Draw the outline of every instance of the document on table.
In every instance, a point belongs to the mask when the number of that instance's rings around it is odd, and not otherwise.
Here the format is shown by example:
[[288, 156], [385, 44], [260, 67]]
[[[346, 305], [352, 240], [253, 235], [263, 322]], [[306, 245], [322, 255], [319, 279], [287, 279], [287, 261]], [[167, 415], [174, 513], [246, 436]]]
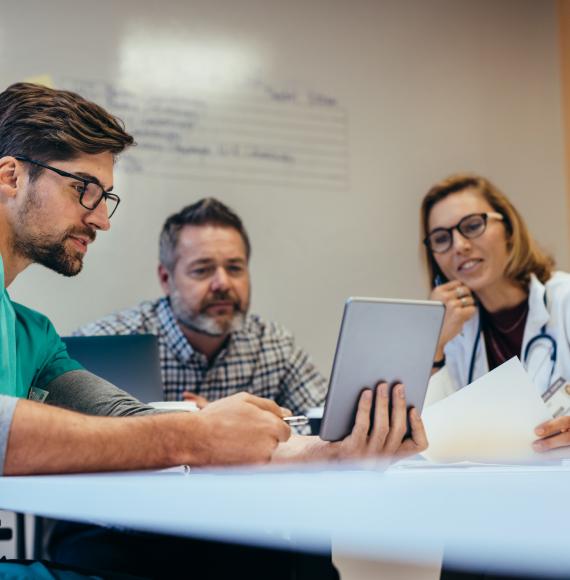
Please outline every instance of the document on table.
[[464, 388], [425, 409], [422, 416], [428, 436], [429, 446], [424, 456], [433, 462], [471, 461], [476, 462], [532, 462], [570, 456], [570, 448], [560, 452], [537, 453], [532, 449], [532, 442], [538, 439], [533, 430], [537, 425], [553, 417], [518, 358], [514, 357]]

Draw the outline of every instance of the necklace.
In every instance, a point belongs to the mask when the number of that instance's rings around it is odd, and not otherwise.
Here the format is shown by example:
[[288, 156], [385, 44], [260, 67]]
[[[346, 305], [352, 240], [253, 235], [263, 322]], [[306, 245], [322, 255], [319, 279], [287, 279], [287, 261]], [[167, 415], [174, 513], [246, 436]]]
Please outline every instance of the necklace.
[[521, 316], [518, 316], [516, 320], [508, 326], [501, 327], [500, 325], [495, 324], [493, 320], [488, 319], [486, 324], [484, 324], [483, 329], [487, 350], [488, 360], [491, 368], [498, 366], [513, 356], [519, 355], [522, 345], [522, 337], [521, 327], [525, 320], [529, 310], [525, 308]]
[[511, 326], [507, 327], [502, 327], [493, 320], [492, 324], [500, 333], [505, 334], [509, 334], [519, 327], [524, 320], [525, 320], [528, 313], [528, 309], [526, 307], [521, 315]]
[[[503, 363], [514, 355], [510, 351], [508, 345], [500, 345], [495, 336], [492, 332], [489, 332], [484, 334], [486, 344], [493, 348], [487, 348], [487, 354], [491, 369]], [[520, 348], [517, 348], [513, 350], [516, 355]], [[495, 364], [491, 363], [494, 358], [495, 360]]]
[[518, 328], [525, 320], [528, 314], [528, 301], [526, 301], [504, 312], [502, 318], [508, 318], [509, 313], [515, 313], [519, 310], [522, 310], [520, 314], [514, 322], [507, 323], [507, 325], [503, 325], [499, 324], [499, 316], [487, 312], [485, 317], [490, 325], [492, 327], [498, 332], [503, 335], [508, 335]]

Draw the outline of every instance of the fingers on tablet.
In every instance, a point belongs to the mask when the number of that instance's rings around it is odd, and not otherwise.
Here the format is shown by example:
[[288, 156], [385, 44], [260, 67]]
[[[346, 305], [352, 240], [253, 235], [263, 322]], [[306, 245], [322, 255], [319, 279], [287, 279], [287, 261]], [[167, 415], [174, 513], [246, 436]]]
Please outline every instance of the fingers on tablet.
[[367, 436], [370, 429], [370, 416], [372, 407], [373, 395], [371, 389], [365, 389], [362, 393], [359, 400], [354, 428], [352, 434], [357, 437], [365, 439]]

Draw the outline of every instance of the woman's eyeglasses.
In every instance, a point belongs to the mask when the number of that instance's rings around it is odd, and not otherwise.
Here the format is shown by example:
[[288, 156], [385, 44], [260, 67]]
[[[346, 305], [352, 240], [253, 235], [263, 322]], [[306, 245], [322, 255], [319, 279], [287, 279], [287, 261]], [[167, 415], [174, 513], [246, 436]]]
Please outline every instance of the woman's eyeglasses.
[[489, 219], [505, 220], [503, 216], [496, 212], [479, 213], [470, 214], [462, 218], [456, 225], [449, 228], [437, 228], [431, 231], [423, 242], [433, 253], [443, 253], [449, 250], [453, 244], [453, 230], [456, 229], [464, 237], [468, 239], [473, 239], [482, 235], [485, 231], [487, 227], [487, 223]]

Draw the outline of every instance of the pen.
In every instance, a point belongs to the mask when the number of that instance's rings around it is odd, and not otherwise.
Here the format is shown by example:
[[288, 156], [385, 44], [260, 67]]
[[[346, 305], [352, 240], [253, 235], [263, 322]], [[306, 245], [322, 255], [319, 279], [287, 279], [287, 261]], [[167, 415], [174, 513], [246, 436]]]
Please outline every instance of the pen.
[[306, 416], [302, 415], [298, 415], [300, 416], [292, 416], [284, 417], [283, 420], [291, 426], [303, 426], [309, 424], [309, 420]]

